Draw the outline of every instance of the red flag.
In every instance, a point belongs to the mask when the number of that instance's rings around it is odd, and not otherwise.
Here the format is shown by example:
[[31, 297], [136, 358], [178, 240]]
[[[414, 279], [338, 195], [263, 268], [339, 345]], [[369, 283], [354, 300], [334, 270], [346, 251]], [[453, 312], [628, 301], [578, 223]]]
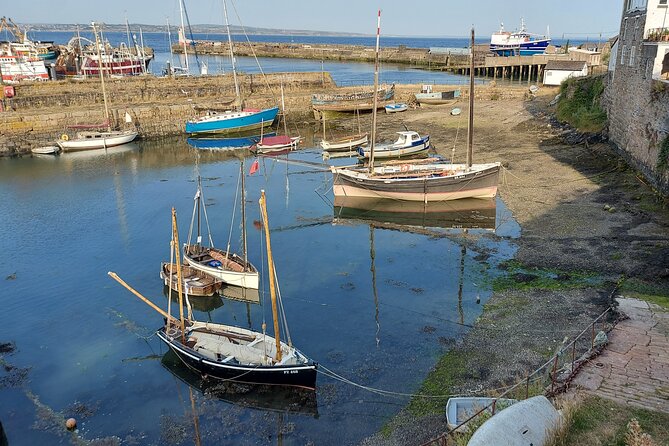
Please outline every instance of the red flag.
[[257, 158], [252, 164], [250, 168], [249, 174], [251, 175], [258, 171], [259, 169], [259, 163]]

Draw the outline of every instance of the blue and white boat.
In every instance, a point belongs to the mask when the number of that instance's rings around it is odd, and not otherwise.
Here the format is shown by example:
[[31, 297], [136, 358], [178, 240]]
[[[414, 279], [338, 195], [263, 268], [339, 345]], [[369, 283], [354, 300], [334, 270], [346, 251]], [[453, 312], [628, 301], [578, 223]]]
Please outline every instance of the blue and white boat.
[[386, 113], [393, 113], [402, 112], [408, 110], [408, 105], [405, 103], [395, 103], [391, 104], [385, 105], [385, 109]]
[[498, 32], [492, 34], [490, 46], [490, 51], [500, 56], [529, 56], [537, 54], [544, 54], [551, 41], [550, 37], [542, 36], [539, 38], [527, 32], [525, 28], [524, 20], [521, 20], [521, 27], [519, 31], [509, 32], [504, 30], [503, 24]]
[[[249, 109], [217, 111], [210, 110], [203, 116], [186, 122], [185, 130], [189, 135], [208, 134], [224, 134], [234, 132], [240, 132], [259, 129], [272, 125], [279, 111], [278, 107], [263, 109]], [[232, 69], [235, 87], [235, 104], [242, 104], [239, 86], [236, 73], [236, 67], [231, 36], [229, 27], [226, 2], [223, 0], [225, 22], [230, 50]]]
[[[374, 148], [374, 158], [399, 158], [405, 156], [411, 156], [427, 152], [430, 147], [430, 139], [429, 135], [422, 137], [415, 131], [403, 131], [398, 133], [398, 140], [391, 144], [385, 144], [379, 145]], [[362, 158], [369, 159], [371, 155], [371, 148], [365, 148], [359, 147], [358, 152]]]
[[205, 115], [190, 121], [187, 121], [185, 129], [187, 134], [221, 134], [259, 129], [263, 127], [271, 126], [277, 115], [280, 108], [277, 107], [259, 110], [257, 109], [244, 109], [240, 111], [231, 110], [222, 112], [210, 111]]

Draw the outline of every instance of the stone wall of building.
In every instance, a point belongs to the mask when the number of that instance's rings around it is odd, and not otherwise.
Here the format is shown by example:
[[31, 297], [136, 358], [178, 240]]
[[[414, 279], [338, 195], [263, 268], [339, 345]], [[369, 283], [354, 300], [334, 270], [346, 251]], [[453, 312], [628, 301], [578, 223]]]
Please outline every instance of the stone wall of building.
[[644, 41], [645, 10], [635, 10], [625, 14], [621, 23], [615, 69], [610, 73], [604, 97], [604, 103], [609, 119], [609, 137], [628, 161], [642, 172], [653, 185], [665, 194], [669, 194], [669, 171], [665, 168], [660, 168], [660, 147], [665, 138], [669, 137], [669, 83], [652, 79], [652, 63], [655, 59], [657, 46]]

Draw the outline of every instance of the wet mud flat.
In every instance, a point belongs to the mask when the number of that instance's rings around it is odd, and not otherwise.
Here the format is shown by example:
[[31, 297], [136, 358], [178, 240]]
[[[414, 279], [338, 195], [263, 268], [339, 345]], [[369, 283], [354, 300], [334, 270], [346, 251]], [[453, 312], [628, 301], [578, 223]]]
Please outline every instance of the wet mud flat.
[[[555, 122], [548, 103], [558, 91], [543, 88], [536, 99], [478, 100], [475, 107], [474, 162], [501, 161], [505, 167], [500, 178], [499, 194], [521, 226], [521, 237], [515, 241], [518, 248], [515, 259], [501, 266], [501, 275], [492, 283], [493, 293], [471, 331], [441, 358], [424, 384], [422, 393], [432, 395], [473, 394], [503, 387], [519, 381], [546, 361], [563, 345], [564, 339], [572, 339], [615, 301], [612, 297], [636, 293], [669, 296], [669, 203], [646, 185], [641, 176], [626, 164], [607, 143], [599, 138], [584, 138]], [[444, 413], [445, 401], [414, 398], [411, 403], [380, 432], [361, 443], [365, 445], [400, 445], [421, 444], [447, 431]], [[403, 123], [430, 135], [439, 153], [450, 158], [455, 145], [455, 161], [464, 161], [467, 122], [449, 115], [450, 106], [419, 109], [404, 117], [395, 117], [398, 127]], [[463, 110], [462, 115], [467, 115], [466, 104], [458, 104]], [[393, 127], [386, 119], [382, 126]]]

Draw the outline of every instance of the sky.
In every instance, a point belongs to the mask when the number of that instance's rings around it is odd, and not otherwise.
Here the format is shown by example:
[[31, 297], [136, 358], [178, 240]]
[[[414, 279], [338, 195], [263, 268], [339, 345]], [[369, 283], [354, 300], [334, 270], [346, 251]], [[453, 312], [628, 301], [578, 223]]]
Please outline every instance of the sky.
[[[549, 1], [506, 0], [376, 0], [233, 0], [227, 0], [231, 24], [242, 24], [247, 27], [253, 27], [375, 34], [377, 8], [382, 9], [382, 34], [404, 36], [432, 36], [436, 37], [467, 36], [473, 24], [479, 36], [488, 35], [497, 30], [502, 21], [509, 31], [518, 28], [523, 16], [530, 33], [545, 34], [548, 26], [552, 38], [580, 36], [612, 36], [617, 34], [622, 13], [623, 0], [571, 0]], [[89, 23], [93, 21], [114, 24], [124, 23], [126, 16], [130, 23], [163, 25], [168, 17], [175, 25], [179, 19], [179, 0], [116, 0], [102, 3], [97, 0], [58, 0], [55, 8], [53, 0], [24, 0], [7, 2], [1, 13], [19, 23]], [[222, 0], [184, 0], [191, 24], [223, 24]]]

